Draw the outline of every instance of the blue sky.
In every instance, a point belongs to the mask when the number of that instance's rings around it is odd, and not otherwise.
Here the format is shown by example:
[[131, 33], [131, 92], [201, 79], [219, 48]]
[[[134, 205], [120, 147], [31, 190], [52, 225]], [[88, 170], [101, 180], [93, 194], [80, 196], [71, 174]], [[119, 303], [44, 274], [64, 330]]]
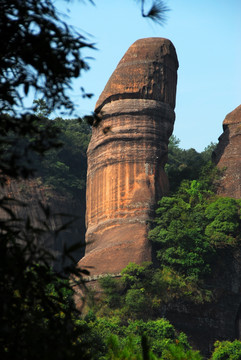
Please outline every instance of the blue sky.
[[[73, 25], [92, 42], [96, 44], [97, 51], [83, 50], [83, 56], [90, 56], [95, 59], [88, 61], [91, 69], [74, 82], [71, 98], [77, 105], [77, 110], [80, 115], [88, 114], [94, 110], [95, 104], [105, 85], [121, 58], [132, 43], [138, 39], [148, 37], [165, 37], [172, 41], [176, 49], [179, 63], [177, 91], [176, 116], [174, 135], [181, 140], [180, 145], [184, 149], [193, 148], [200, 152], [212, 142], [217, 142], [222, 132], [222, 122], [227, 114], [241, 104], [241, 0], [169, 0], [165, 2], [170, 9], [166, 24], [161, 26], [141, 17], [139, 2], [135, 0], [95, 0], [95, 7], [86, 0], [85, 2], [76, 0], [68, 3], [58, 0], [55, 4], [64, 14], [69, 9], [69, 18], [64, 20]], [[80, 88], [82, 85], [87, 92], [95, 93], [91, 100], [81, 98]]]

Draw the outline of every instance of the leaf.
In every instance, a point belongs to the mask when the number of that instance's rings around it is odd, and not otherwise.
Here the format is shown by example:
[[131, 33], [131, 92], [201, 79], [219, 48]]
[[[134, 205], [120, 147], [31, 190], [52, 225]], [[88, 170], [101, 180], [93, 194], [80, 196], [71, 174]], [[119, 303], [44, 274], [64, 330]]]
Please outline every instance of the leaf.
[[155, 22], [161, 25], [163, 25], [166, 21], [167, 17], [166, 13], [171, 10], [167, 7], [167, 6], [163, 0], [154, 0], [150, 9], [147, 13], [148, 14], [145, 14], [144, 9], [144, 5], [145, 1], [143, 0], [142, 1], [142, 16], [145, 17], [149, 18]]
[[24, 85], [24, 91], [25, 95], [27, 95], [29, 90], [29, 84], [27, 81]]

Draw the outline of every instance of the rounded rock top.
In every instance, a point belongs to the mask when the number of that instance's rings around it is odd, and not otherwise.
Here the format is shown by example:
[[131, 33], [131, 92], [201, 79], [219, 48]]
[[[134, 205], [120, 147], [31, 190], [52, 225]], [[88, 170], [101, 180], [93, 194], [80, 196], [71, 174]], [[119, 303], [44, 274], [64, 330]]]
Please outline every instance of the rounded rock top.
[[175, 107], [176, 87], [177, 77], [178, 61], [175, 48], [171, 41], [165, 38], [153, 37], [138, 40], [132, 44], [122, 58], [111, 76], [99, 98], [96, 104], [95, 111], [98, 113], [105, 104], [112, 101], [123, 99], [150, 99], [167, 103], [173, 108]]
[[223, 122], [223, 126], [227, 125], [236, 124], [241, 124], [241, 105], [238, 106], [238, 107], [233, 110], [233, 111], [226, 115], [226, 116]]

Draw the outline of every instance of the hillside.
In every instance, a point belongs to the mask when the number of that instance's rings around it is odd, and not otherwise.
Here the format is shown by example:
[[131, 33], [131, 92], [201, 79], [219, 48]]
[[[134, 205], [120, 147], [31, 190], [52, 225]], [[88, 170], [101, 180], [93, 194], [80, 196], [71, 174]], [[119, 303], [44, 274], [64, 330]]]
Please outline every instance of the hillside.
[[[211, 165], [210, 160], [215, 145], [211, 144], [201, 154], [192, 149], [186, 150], [179, 148], [179, 140], [172, 136], [169, 145], [169, 159], [165, 168], [170, 182], [170, 194], [159, 202], [155, 221], [149, 236], [156, 259], [154, 264], [130, 265], [122, 271], [122, 280], [106, 277], [100, 280], [98, 285], [103, 298], [93, 302], [93, 293], [91, 292], [84, 311], [86, 322], [84, 326], [88, 329], [87, 344], [100, 328], [104, 335], [98, 338], [100, 346], [90, 358], [98, 358], [105, 353], [107, 335], [112, 327], [111, 333], [119, 337], [120, 347], [127, 346], [126, 342], [134, 325], [137, 348], [131, 348], [133, 352], [139, 351], [141, 329], [145, 329], [152, 341], [152, 349], [156, 355], [162, 356], [167, 338], [171, 347], [172, 339], [181, 343], [176, 352], [189, 351], [190, 347], [181, 335], [183, 330], [187, 335], [189, 343], [204, 355], [209, 356], [217, 339], [221, 341], [240, 338], [240, 276], [241, 272], [240, 231], [240, 201], [229, 198], [216, 197], [215, 193], [223, 176], [223, 172], [218, 171]], [[18, 181], [10, 178], [2, 193], [8, 198], [14, 198], [27, 204], [27, 208], [17, 203], [8, 207], [16, 213], [18, 218], [28, 219], [35, 229], [41, 227], [47, 217], [51, 236], [42, 238], [41, 246], [53, 250], [58, 262], [52, 262], [56, 270], [61, 270], [63, 265], [70, 264], [70, 258], [63, 263], [60, 254], [75, 243], [84, 238], [85, 189], [86, 169], [86, 150], [90, 134], [89, 127], [74, 120], [56, 119], [56, 125], [63, 129], [61, 140], [65, 145], [51, 151], [43, 158], [33, 156], [33, 162], [38, 170], [34, 178]], [[56, 237], [52, 235], [71, 219], [70, 214], [77, 215], [78, 219]], [[162, 342], [155, 340], [155, 334], [150, 331], [149, 327], [163, 332]], [[77, 249], [73, 246], [75, 263], [83, 254], [83, 248]], [[228, 350], [232, 346], [221, 342], [216, 351], [233, 351], [221, 349], [226, 345]], [[164, 316], [172, 325], [161, 320]], [[52, 210], [49, 216], [48, 205]], [[77, 167], [79, 159], [81, 166]]]
[[[59, 133], [58, 138], [58, 147], [51, 149], [43, 156], [39, 156], [33, 151], [28, 154], [29, 165], [35, 170], [29, 179], [14, 178], [8, 177], [5, 185], [1, 191], [1, 195], [8, 199], [7, 207], [14, 211], [16, 217], [25, 221], [29, 221], [34, 228], [44, 228], [48, 227], [51, 233], [41, 240], [41, 245], [53, 252], [55, 259], [51, 263], [58, 272], [65, 265], [73, 261], [65, 258], [65, 264], [62, 263], [62, 257], [64, 249], [74, 247], [75, 249], [72, 254], [76, 262], [83, 256], [84, 252], [85, 222], [85, 189], [87, 162], [86, 155], [86, 149], [89, 141], [90, 131], [90, 127], [86, 122], [78, 120], [71, 120], [58, 118], [54, 120], [48, 120], [42, 116], [40, 123], [49, 122], [56, 130], [56, 134]], [[1, 208], [1, 216], [6, 217], [7, 213]], [[10, 199], [14, 199], [14, 206], [13, 206]], [[21, 148], [16, 151], [20, 152]]]

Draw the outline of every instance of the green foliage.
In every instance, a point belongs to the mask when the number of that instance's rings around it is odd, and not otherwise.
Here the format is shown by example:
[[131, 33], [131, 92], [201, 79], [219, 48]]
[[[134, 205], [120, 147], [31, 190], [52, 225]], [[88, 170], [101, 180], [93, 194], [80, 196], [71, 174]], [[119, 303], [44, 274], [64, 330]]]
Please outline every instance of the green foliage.
[[57, 133], [59, 133], [58, 139], [62, 146], [57, 149], [52, 149], [48, 151], [43, 159], [36, 159], [35, 167], [38, 168], [38, 174], [43, 178], [43, 183], [61, 194], [71, 196], [75, 196], [81, 193], [85, 189], [87, 165], [86, 152], [90, 137], [90, 126], [83, 120], [76, 119], [68, 120], [57, 118], [56, 120], [47, 120], [52, 123]]
[[201, 360], [204, 358], [200, 355], [199, 351], [195, 351], [191, 349], [186, 349], [180, 344], [170, 344], [169, 348], [166, 350], [164, 352], [162, 359], [165, 360]]
[[182, 333], [178, 334], [173, 326], [170, 322], [164, 319], [158, 319], [154, 321], [130, 320], [127, 323], [123, 322], [122, 316], [103, 317], [94, 317], [93, 314], [85, 316], [85, 321], [86, 321], [91, 334], [91, 339], [96, 336], [95, 347], [96, 356], [93, 358], [100, 359], [150, 359], [163, 358], [163, 353], [169, 353], [169, 347], [172, 345], [181, 347], [184, 353], [191, 351], [186, 335]]
[[[136, 339], [138, 340], [137, 344], [141, 347], [141, 338], [143, 334], [149, 339], [149, 343], [150, 349], [157, 357], [162, 356], [164, 350], [168, 348], [170, 344], [178, 342], [181, 340], [177, 334], [173, 326], [167, 320], [163, 319], [158, 319], [154, 321], [149, 321], [145, 322], [141, 320], [130, 322], [128, 327], [126, 331], [128, 335], [134, 334], [139, 337]], [[189, 346], [186, 340], [184, 345]]]
[[14, 239], [10, 239], [5, 236], [1, 240], [1, 263], [0, 267], [1, 311], [0, 353], [1, 359], [73, 359], [77, 357], [80, 351], [84, 359], [90, 359], [88, 353], [90, 344], [82, 344], [81, 339], [84, 332], [87, 336], [87, 328], [81, 324], [76, 324], [76, 319], [79, 315], [73, 302], [73, 292], [67, 280], [52, 271], [46, 261], [46, 252], [34, 247], [31, 239], [27, 243], [23, 238], [21, 243], [16, 243]]
[[217, 145], [217, 144], [212, 142], [207, 146], [206, 146], [204, 150], [201, 154], [204, 161], [206, 163], [210, 162], [210, 161], [212, 158], [213, 151], [214, 151]]
[[37, 166], [36, 161], [38, 157], [42, 156], [51, 149], [56, 149], [61, 145], [58, 136], [60, 130], [55, 127], [53, 122], [48, 121], [43, 118], [39, 122], [39, 118], [35, 115], [24, 115], [21, 120], [18, 118], [12, 117], [7, 114], [0, 114], [0, 179], [3, 184], [7, 176], [18, 178], [18, 177], [25, 178], [33, 174]]
[[41, 93], [49, 108], [59, 108], [64, 105], [66, 109], [73, 110], [73, 104], [69, 97], [68, 89], [71, 89], [71, 79], [79, 76], [82, 71], [88, 69], [88, 65], [82, 56], [82, 48], [93, 48], [93, 45], [87, 42], [85, 38], [66, 23], [62, 21], [59, 13], [51, 0], [27, 0], [23, 1], [5, 0], [0, 1], [0, 36], [2, 40], [2, 50], [0, 64], [1, 71], [0, 82], [1, 111], [13, 111], [17, 108], [22, 108], [23, 104], [22, 99], [32, 90]]
[[[73, 302], [73, 290], [66, 278], [75, 274], [81, 280], [82, 271], [72, 267], [65, 268], [65, 274], [58, 274], [52, 271], [49, 264], [54, 258], [41, 244], [49, 235], [48, 212], [46, 208], [46, 218], [40, 226], [34, 227], [28, 218], [24, 221], [16, 217], [12, 209], [20, 204], [13, 200], [0, 199], [0, 208], [4, 215], [0, 220], [0, 300], [1, 308], [0, 357], [4, 359], [111, 359], [154, 359], [157, 355], [164, 359], [200, 359], [199, 355], [191, 350], [184, 334], [178, 334], [170, 323], [163, 319], [147, 321], [151, 317], [156, 319], [162, 311], [162, 305], [182, 296], [203, 296], [195, 281], [210, 272], [211, 259], [217, 247], [238, 244], [240, 229], [240, 203], [232, 200], [209, 202], [209, 188], [196, 181], [184, 183], [174, 199], [165, 198], [160, 206], [157, 225], [163, 227], [153, 231], [153, 241], [159, 245], [159, 256], [163, 265], [155, 270], [150, 264], [140, 265], [131, 264], [122, 272], [122, 279], [104, 278], [102, 283], [105, 293], [105, 312], [111, 310], [112, 318], [98, 318], [91, 312], [82, 320]], [[85, 47], [93, 48], [82, 35], [77, 33], [60, 19], [51, 0], [28, 0], [24, 1], [2, 0], [0, 4], [0, 31], [2, 55], [0, 59], [0, 91], [1, 107], [0, 130], [0, 172], [3, 182], [8, 175], [15, 178], [33, 175], [33, 163], [40, 172], [45, 184], [61, 192], [74, 195], [85, 188], [86, 154], [90, 131], [87, 124], [78, 120], [48, 119], [50, 109], [65, 107], [72, 112], [74, 106], [66, 92], [71, 88], [71, 79], [78, 76], [82, 70], [87, 70], [88, 66], [79, 52]], [[201, 172], [201, 166], [207, 162], [211, 147], [201, 156], [194, 149], [182, 150], [178, 148], [178, 141], [174, 139], [170, 146], [169, 162], [167, 169], [173, 191], [184, 178], [194, 180]], [[229, 343], [217, 344], [212, 359], [237, 359], [240, 354], [240, 342]], [[144, 12], [144, 1], [140, 1], [142, 14], [162, 23], [167, 9], [162, 1], [155, 1], [148, 12]], [[32, 89], [44, 97], [36, 102], [37, 114], [25, 113], [23, 99]], [[35, 154], [46, 155], [44, 160]], [[177, 243], [176, 237], [181, 244], [176, 251]], [[83, 97], [92, 95], [83, 93]]]
[[160, 300], [159, 296], [155, 296], [155, 291], [154, 284], [152, 281], [154, 270], [151, 263], [145, 263], [142, 265], [131, 263], [122, 271], [121, 285], [122, 283], [122, 300], [123, 312], [128, 318], [137, 319], [145, 319], [145, 320], [157, 317], [157, 314], [155, 314], [156, 305], [159, 304]]
[[[34, 153], [42, 155], [48, 150], [59, 145], [56, 126], [53, 130], [53, 123], [40, 121], [47, 117], [49, 110], [59, 109], [63, 107], [70, 112], [74, 110], [74, 105], [69, 96], [68, 92], [71, 88], [72, 79], [78, 77], [82, 71], [88, 69], [88, 65], [82, 56], [82, 48], [93, 48], [92, 44], [88, 43], [85, 38], [66, 23], [61, 20], [60, 16], [51, 0], [27, 0], [23, 1], [3, 0], [0, 3], [0, 37], [2, 41], [0, 61], [0, 164], [1, 183], [5, 181], [7, 176], [14, 177], [27, 177], [33, 175], [34, 171], [33, 161]], [[34, 107], [26, 109], [24, 103], [25, 97], [31, 92], [43, 98], [38, 102], [40, 119], [37, 115], [33, 114]], [[45, 107], [42, 101], [47, 102]]]
[[[6, 176], [17, 177], [27, 177], [30, 175], [35, 175], [41, 177], [44, 185], [59, 192], [61, 194], [72, 196], [78, 195], [85, 189], [87, 165], [86, 152], [90, 137], [90, 126], [83, 120], [79, 119], [65, 120], [61, 118], [50, 120], [43, 116], [38, 117], [34, 115], [27, 118], [25, 123], [15, 121], [8, 115], [1, 115], [0, 128], [3, 128], [0, 139], [0, 159], [1, 181], [6, 180]], [[47, 105], [41, 103], [43, 107]], [[14, 124], [14, 128], [10, 127]]]
[[186, 150], [179, 147], [180, 140], [173, 135], [169, 138], [168, 155], [168, 162], [165, 167], [165, 170], [168, 176], [170, 187], [171, 192], [175, 192], [178, 188], [184, 179], [191, 180], [197, 179], [200, 177], [203, 167], [211, 161], [211, 155], [216, 145], [212, 143], [207, 147], [205, 148], [203, 152], [199, 153], [194, 149], [190, 149]]
[[[81, 281], [83, 271], [76, 268], [75, 264], [65, 267], [62, 274], [51, 271], [50, 265], [54, 258], [52, 254], [46, 250], [45, 241], [50, 235], [51, 216], [49, 208], [42, 206], [45, 217], [35, 227], [28, 217], [24, 220], [17, 218], [14, 211], [15, 206], [23, 208], [27, 205], [13, 199], [3, 198], [0, 201], [1, 214], [0, 225], [0, 310], [1, 318], [0, 341], [0, 358], [7, 359], [70, 359], [76, 358], [80, 352], [84, 359], [90, 359], [89, 352], [90, 343], [82, 343], [83, 333], [87, 334], [88, 329], [82, 324], [76, 324], [76, 319], [80, 316], [73, 301], [73, 290], [67, 279], [70, 274], [80, 279], [72, 284], [81, 287], [84, 292], [84, 286]], [[61, 227], [51, 234], [53, 238], [59, 234]], [[68, 249], [62, 254], [64, 259], [69, 253]]]
[[205, 205], [197, 201], [204, 195], [198, 189], [201, 184], [191, 182], [187, 188], [181, 190], [186, 190], [185, 201], [182, 195], [168, 198], [163, 198], [159, 203], [159, 207], [157, 211], [157, 225], [154, 229], [150, 231], [149, 237], [152, 242], [158, 245], [157, 256], [163, 266], [167, 266], [183, 275], [197, 278], [210, 272], [210, 268], [209, 264], [213, 250], [209, 245], [209, 239], [203, 234], [206, 222], [204, 214]]
[[[122, 272], [122, 276], [120, 279], [116, 279], [109, 276], [100, 279], [99, 282], [105, 293], [104, 302], [107, 306], [107, 312], [108, 308], [113, 309], [121, 309], [123, 316], [135, 318], [142, 318], [146, 316], [151, 316], [152, 300], [148, 291], [149, 289], [149, 283], [152, 271], [151, 265], [148, 263], [141, 265], [130, 263]], [[150, 312], [147, 311], [149, 308]]]
[[116, 308], [120, 307], [121, 303], [122, 287], [122, 282], [120, 282], [116, 281], [116, 279], [110, 276], [106, 276], [99, 280], [101, 286], [104, 290], [106, 297], [105, 301], [109, 308]]
[[[73, 195], [84, 189], [84, 176], [77, 171], [86, 172], [86, 160], [85, 153], [89, 138], [89, 126], [74, 119], [66, 121], [62, 119], [48, 120], [49, 111], [63, 107], [71, 112], [74, 107], [67, 91], [71, 89], [71, 80], [89, 67], [81, 55], [82, 48], [93, 48], [92, 44], [87, 43], [84, 37], [62, 21], [51, 0], [28, 0], [24, 1], [2, 0], [0, 4], [0, 31], [2, 55], [0, 59], [1, 72], [0, 77], [1, 118], [0, 125], [0, 171], [3, 181], [8, 177], [28, 177], [34, 174], [34, 167], [39, 171], [45, 184], [63, 193], [69, 192]], [[49, 209], [46, 208], [46, 219], [35, 228], [28, 217], [25, 221], [16, 217], [13, 207], [21, 205], [12, 199], [12, 206], [6, 206], [6, 198], [1, 198], [0, 208], [4, 215], [0, 220], [1, 227], [0, 258], [0, 297], [1, 309], [0, 356], [4, 359], [99, 359], [107, 352], [106, 335], [115, 330], [128, 347], [128, 340], [122, 339], [127, 330], [119, 326], [119, 319], [108, 323], [105, 319], [97, 320], [91, 313], [85, 320], [81, 320], [73, 302], [73, 291], [65, 277], [76, 275], [81, 279], [82, 271], [72, 267], [65, 268], [64, 274], [58, 274], [52, 271], [49, 264], [54, 258], [42, 245], [48, 236], [57, 235], [58, 229], [50, 234], [49, 217]], [[144, 1], [141, 1], [142, 14], [162, 23], [166, 9], [162, 2], [155, 1], [148, 13], [144, 13]], [[32, 91], [42, 96], [41, 100], [37, 100], [28, 114], [24, 106], [24, 99]], [[144, 359], [151, 358], [148, 354], [147, 343], [143, 339], [142, 348], [138, 347], [138, 351]], [[135, 298], [133, 291], [140, 290], [129, 286], [129, 308]], [[117, 300], [110, 302], [112, 306], [117, 306]], [[84, 98], [92, 95], [83, 93]], [[39, 158], [46, 153], [45, 159]], [[36, 105], [37, 114], [33, 114]], [[60, 143], [65, 144], [60, 149]], [[133, 351], [129, 348], [129, 354]]]
[[241, 225], [241, 217], [240, 210], [241, 202], [231, 198], [218, 198], [216, 201], [208, 205], [205, 212], [205, 217], [209, 220], [209, 224], [206, 226], [205, 233], [210, 239], [211, 242], [215, 244], [215, 246], [220, 247], [230, 245], [236, 245], [240, 239]]
[[[201, 190], [201, 184], [195, 181], [189, 184], [186, 182], [181, 188], [179, 193], [175, 196], [167, 198], [164, 197], [159, 203], [159, 207], [157, 211], [157, 225], [150, 233], [150, 239], [159, 244], [158, 256], [161, 262], [187, 275], [204, 275], [210, 271], [209, 263], [210, 263], [209, 257], [215, 252], [215, 247], [212, 246], [213, 239], [216, 239], [215, 245], [219, 241], [226, 240], [226, 244], [232, 243], [239, 236], [240, 222], [240, 202], [233, 199], [223, 198], [216, 198], [212, 195], [209, 199], [205, 199], [207, 192]], [[224, 239], [223, 235], [227, 236]]]
[[36, 114], [39, 118], [48, 118], [51, 112], [51, 111], [48, 107], [46, 103], [43, 99], [37, 99], [39, 100], [34, 100], [33, 103], [35, 106], [34, 105], [34, 110]]
[[117, 314], [125, 321], [139, 319], [148, 320], [163, 316], [166, 306], [179, 299], [187, 299], [197, 303], [201, 303], [205, 301], [209, 301], [212, 297], [210, 290], [202, 288], [203, 283], [193, 276], [188, 276], [181, 274], [170, 267], [164, 266], [155, 269], [150, 262], [144, 265], [132, 264], [131, 262], [122, 272], [122, 278], [111, 278], [111, 281], [102, 279], [100, 281], [104, 294], [102, 298], [102, 307], [96, 312], [102, 315], [110, 316]]
[[125, 304], [128, 309], [129, 313], [139, 314], [142, 313], [143, 315], [148, 308], [148, 297], [145, 296], [145, 292], [144, 289], [140, 288], [142, 289], [129, 289], [126, 294], [125, 299]]
[[[219, 255], [218, 249], [222, 247], [239, 246], [240, 240], [241, 219], [240, 216], [240, 201], [233, 199], [216, 197], [213, 192], [209, 190], [209, 182], [206, 178], [204, 182], [195, 180], [191, 181], [183, 181], [177, 193], [170, 197], [165, 197], [160, 200], [158, 208], [156, 212], [157, 216], [155, 221], [156, 225], [149, 233], [149, 238], [153, 243], [156, 249], [157, 258], [159, 262], [164, 278], [169, 277], [171, 284], [171, 291], [175, 291], [179, 288], [181, 296], [190, 296], [194, 300], [200, 302], [210, 299], [211, 292], [205, 289], [205, 278], [214, 270], [213, 266]], [[216, 175], [211, 170], [211, 178]]]
[[222, 342], [218, 341], [214, 344], [215, 348], [215, 349], [212, 354], [211, 359], [212, 360], [240, 360], [241, 358], [241, 341], [237, 340], [236, 340], [232, 342], [228, 341], [224, 341]]
[[148, 345], [147, 340], [144, 336], [142, 337], [143, 345], [142, 349], [141, 350], [139, 346], [137, 346], [133, 340], [133, 337], [128, 337], [126, 343], [125, 341], [125, 345], [121, 345], [119, 340], [117, 336], [113, 335], [111, 335], [108, 340], [108, 351], [107, 355], [102, 359], [111, 360], [143, 360], [155, 360], [157, 359], [154, 354], [150, 351]]
[[184, 345], [177, 340], [175, 343], [168, 342], [167, 338], [164, 344], [163, 338], [159, 339], [159, 346], [163, 341], [163, 347], [161, 351], [159, 349], [159, 355], [157, 355], [157, 351], [149, 343], [150, 339], [146, 335], [142, 335], [141, 340], [141, 346], [135, 343], [135, 338], [132, 336], [128, 336], [125, 344], [122, 344], [117, 336], [113, 335], [108, 339], [108, 354], [102, 359], [111, 359], [115, 360], [119, 359], [148, 360], [156, 360], [160, 359], [165, 360], [201, 360], [203, 359], [199, 352], [185, 347]]

